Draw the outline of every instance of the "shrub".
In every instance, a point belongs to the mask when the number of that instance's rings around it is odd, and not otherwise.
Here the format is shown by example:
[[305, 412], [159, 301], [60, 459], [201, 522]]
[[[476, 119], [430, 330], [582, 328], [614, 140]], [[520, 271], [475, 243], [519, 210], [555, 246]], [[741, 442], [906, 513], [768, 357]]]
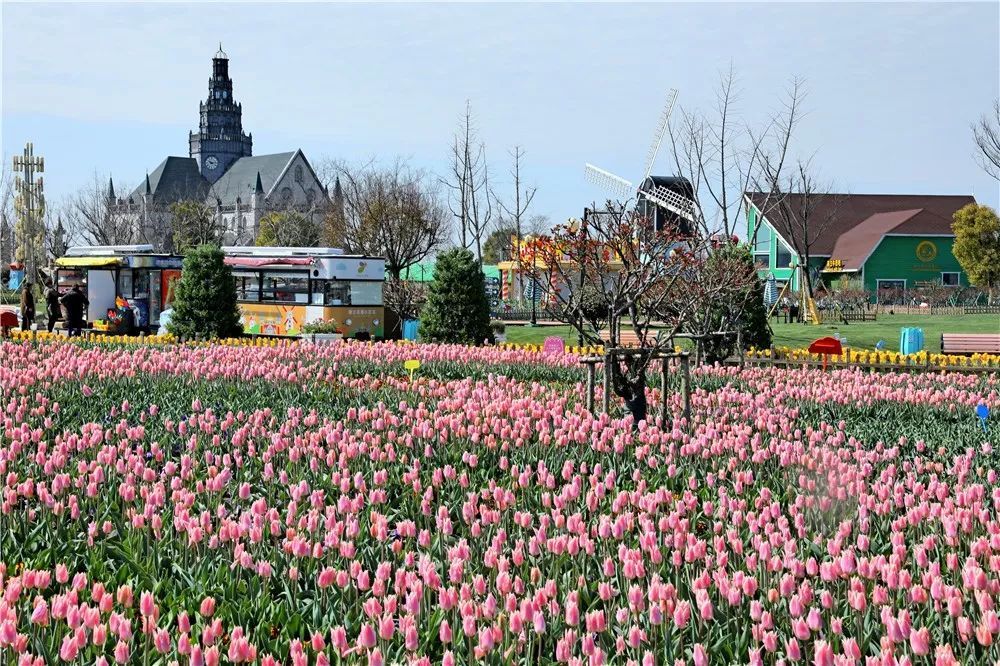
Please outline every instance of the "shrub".
[[308, 334], [327, 334], [342, 333], [341, 324], [335, 320], [321, 320], [323, 321], [318, 321], [307, 323], [302, 327], [302, 332]]
[[485, 288], [485, 278], [480, 265], [469, 250], [457, 248], [442, 253], [437, 257], [434, 279], [429, 289], [426, 304], [421, 313], [419, 336], [425, 341], [466, 344], [481, 344], [485, 341], [492, 343], [495, 339], [490, 326], [490, 310]]
[[230, 268], [225, 264], [222, 249], [211, 245], [202, 245], [190, 252], [184, 260], [181, 277], [177, 285], [173, 308], [173, 314], [167, 326], [169, 332], [178, 337], [191, 338], [199, 335], [205, 338], [227, 338], [240, 336], [243, 331], [234, 280]]

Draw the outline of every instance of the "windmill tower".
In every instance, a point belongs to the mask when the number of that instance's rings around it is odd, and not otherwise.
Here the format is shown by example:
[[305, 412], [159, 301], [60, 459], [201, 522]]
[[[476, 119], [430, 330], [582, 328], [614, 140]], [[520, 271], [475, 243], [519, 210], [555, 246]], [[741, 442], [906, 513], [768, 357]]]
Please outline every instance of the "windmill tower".
[[664, 177], [651, 175], [668, 122], [677, 98], [677, 90], [670, 89], [653, 136], [653, 141], [647, 154], [646, 165], [637, 189], [630, 181], [589, 163], [585, 164], [585, 172], [589, 181], [601, 187], [614, 197], [626, 201], [632, 201], [637, 211], [653, 219], [655, 229], [660, 230], [674, 225], [683, 233], [693, 231], [700, 211], [694, 197], [693, 188], [687, 179], [680, 177]]

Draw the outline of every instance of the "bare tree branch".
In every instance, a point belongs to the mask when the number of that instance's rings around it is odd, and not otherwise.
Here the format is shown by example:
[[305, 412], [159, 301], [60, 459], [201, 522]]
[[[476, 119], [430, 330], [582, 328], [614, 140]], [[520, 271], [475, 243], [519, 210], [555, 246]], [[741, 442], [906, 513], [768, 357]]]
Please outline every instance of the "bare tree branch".
[[445, 242], [448, 233], [447, 214], [436, 186], [425, 172], [412, 169], [404, 162], [398, 160], [389, 167], [381, 168], [370, 163], [358, 169], [352, 169], [340, 164], [338, 173], [342, 181], [343, 193], [343, 211], [332, 210], [329, 225], [335, 243], [355, 253], [385, 257], [387, 270], [391, 277], [398, 279], [406, 269], [428, 257]]
[[992, 118], [989, 114], [983, 114], [977, 123], [972, 124], [974, 138], [980, 153], [978, 156], [980, 164], [985, 171], [996, 180], [1000, 181], [1000, 97], [994, 101]]

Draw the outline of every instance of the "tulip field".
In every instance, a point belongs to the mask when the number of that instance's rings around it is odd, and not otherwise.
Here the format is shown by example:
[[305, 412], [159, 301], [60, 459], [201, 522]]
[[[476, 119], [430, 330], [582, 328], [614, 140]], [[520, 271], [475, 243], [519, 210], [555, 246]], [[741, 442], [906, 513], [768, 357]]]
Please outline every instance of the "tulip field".
[[[978, 404], [1000, 411], [1000, 374], [912, 373], [721, 367], [694, 369], [691, 423], [682, 420], [681, 398], [656, 378], [648, 387], [652, 416], [658, 416], [662, 390], [669, 391], [670, 425], [632, 424], [624, 414], [596, 415], [586, 411], [585, 373], [576, 356], [501, 349], [408, 344], [128, 345], [25, 341], [0, 343], [0, 664], [162, 665], [269, 664], [789, 664], [993, 664], [1000, 661], [1000, 418], [977, 419]], [[411, 377], [403, 362], [421, 361]]]

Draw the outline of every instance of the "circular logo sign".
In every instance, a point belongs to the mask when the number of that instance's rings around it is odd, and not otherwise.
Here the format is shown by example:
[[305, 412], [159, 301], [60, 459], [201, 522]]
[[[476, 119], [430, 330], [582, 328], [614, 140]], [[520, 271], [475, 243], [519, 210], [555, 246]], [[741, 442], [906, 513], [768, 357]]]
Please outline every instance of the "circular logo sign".
[[936, 258], [938, 250], [935, 244], [931, 241], [923, 240], [917, 246], [915, 252], [917, 258], [923, 262], [931, 262]]

